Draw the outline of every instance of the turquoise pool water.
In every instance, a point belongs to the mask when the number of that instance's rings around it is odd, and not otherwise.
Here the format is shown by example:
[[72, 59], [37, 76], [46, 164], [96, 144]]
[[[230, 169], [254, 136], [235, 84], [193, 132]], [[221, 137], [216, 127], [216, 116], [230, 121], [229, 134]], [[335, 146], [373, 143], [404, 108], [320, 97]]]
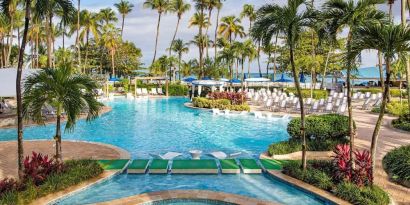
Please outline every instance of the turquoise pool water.
[[[242, 152], [246, 155], [255, 156], [266, 150], [268, 145], [273, 142], [286, 140], [288, 136], [286, 129], [286, 121], [278, 120], [274, 121], [256, 119], [252, 116], [233, 116], [229, 117], [219, 116], [213, 116], [210, 112], [186, 108], [183, 104], [189, 100], [185, 98], [171, 98], [169, 99], [139, 99], [135, 100], [117, 99], [105, 103], [113, 108], [113, 110], [90, 123], [80, 120], [72, 133], [63, 133], [63, 140], [77, 140], [98, 142], [110, 144], [120, 147], [131, 153], [133, 158], [149, 158], [149, 153], [160, 154], [170, 151], [182, 152], [188, 157], [188, 150], [199, 149], [204, 153], [221, 150], [227, 152]], [[29, 127], [24, 129], [24, 139], [28, 140], [37, 139], [51, 139], [55, 132], [55, 125]], [[0, 129], [0, 141], [16, 140], [16, 129]]]
[[313, 196], [272, 178], [268, 176], [260, 175], [247, 175], [243, 174], [235, 175], [128, 175], [124, 174], [116, 176], [112, 179], [97, 185], [92, 188], [81, 192], [58, 203], [66, 205], [77, 204], [83, 204], [101, 202], [148, 192], [167, 190], [173, 190], [182, 189], [186, 190], [193, 189], [197, 189], [219, 191], [267, 200], [290, 205], [298, 205], [302, 204], [311, 205], [325, 204], [327, 203]]

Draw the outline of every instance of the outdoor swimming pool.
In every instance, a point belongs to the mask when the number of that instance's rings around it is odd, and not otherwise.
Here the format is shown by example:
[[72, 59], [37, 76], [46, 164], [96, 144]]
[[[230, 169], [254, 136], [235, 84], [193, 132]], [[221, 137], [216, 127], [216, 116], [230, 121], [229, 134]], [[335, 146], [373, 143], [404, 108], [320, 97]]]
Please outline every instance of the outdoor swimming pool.
[[[149, 153], [162, 154], [169, 151], [175, 151], [183, 153], [188, 157], [188, 150], [198, 149], [206, 153], [214, 151], [236, 152], [241, 151], [246, 156], [256, 156], [265, 151], [270, 143], [288, 139], [286, 128], [287, 121], [279, 119], [274, 121], [257, 119], [252, 116], [233, 116], [229, 117], [219, 116], [213, 116], [211, 112], [187, 108], [183, 105], [187, 98], [171, 98], [169, 99], [140, 99], [134, 100], [120, 99], [104, 102], [113, 108], [113, 110], [90, 123], [80, 120], [72, 133], [63, 133], [63, 140], [77, 140], [106, 143], [120, 147], [130, 152], [133, 158], [149, 158]], [[47, 125], [24, 128], [24, 139], [28, 140], [39, 139], [46, 139], [51, 140], [55, 132], [55, 125]], [[0, 129], [0, 141], [16, 140], [16, 129]]]
[[111, 200], [148, 192], [167, 190], [185, 189], [184, 190], [196, 189], [218, 191], [235, 194], [277, 202], [284, 204], [293, 205], [308, 204], [310, 205], [325, 204], [327, 203], [311, 195], [301, 191], [268, 176], [260, 175], [248, 175], [244, 174], [232, 175], [131, 175], [123, 174], [95, 186], [65, 199], [57, 204], [85, 204]]

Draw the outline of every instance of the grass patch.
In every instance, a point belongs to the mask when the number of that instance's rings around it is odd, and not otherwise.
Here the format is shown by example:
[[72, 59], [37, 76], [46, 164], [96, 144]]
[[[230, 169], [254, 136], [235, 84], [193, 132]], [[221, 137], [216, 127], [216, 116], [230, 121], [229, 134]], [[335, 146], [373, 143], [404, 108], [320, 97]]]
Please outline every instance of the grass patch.
[[406, 145], [408, 146], [403, 146], [395, 149], [386, 154], [386, 155], [383, 159], [383, 166], [386, 171], [389, 175], [392, 180], [396, 182], [405, 186], [410, 187], [410, 145]]
[[21, 191], [13, 191], [5, 193], [0, 199], [0, 204], [28, 204], [34, 200], [47, 195], [53, 193], [64, 190], [69, 187], [80, 183], [84, 181], [89, 180], [101, 174], [103, 170], [96, 161], [92, 160], [73, 160], [69, 161], [66, 161], [65, 164], [66, 169], [60, 173], [50, 175], [41, 185], [35, 186], [32, 181], [28, 181], [25, 185], [25, 189]]

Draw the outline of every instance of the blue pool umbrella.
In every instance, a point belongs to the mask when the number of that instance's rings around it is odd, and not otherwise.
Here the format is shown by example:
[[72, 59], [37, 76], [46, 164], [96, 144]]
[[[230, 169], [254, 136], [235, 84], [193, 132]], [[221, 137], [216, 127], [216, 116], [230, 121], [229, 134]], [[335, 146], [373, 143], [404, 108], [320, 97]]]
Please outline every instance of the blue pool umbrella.
[[301, 73], [300, 76], [300, 82], [302, 83], [306, 83], [306, 79], [303, 73]]
[[228, 82], [232, 83], [241, 83], [241, 80], [237, 79], [233, 79]]
[[112, 82], [119, 82], [120, 80], [118, 78], [114, 77], [112, 78], [110, 78], [109, 81]]
[[185, 79], [182, 80], [185, 82], [191, 83], [192, 82], [196, 80], [197, 79], [193, 77], [189, 77]]
[[204, 77], [200, 80], [211, 80], [211, 78], [209, 77]]
[[282, 74], [280, 79], [273, 82], [284, 82], [282, 83], [292, 82], [292, 80], [286, 79], [284, 78], [284, 74]]

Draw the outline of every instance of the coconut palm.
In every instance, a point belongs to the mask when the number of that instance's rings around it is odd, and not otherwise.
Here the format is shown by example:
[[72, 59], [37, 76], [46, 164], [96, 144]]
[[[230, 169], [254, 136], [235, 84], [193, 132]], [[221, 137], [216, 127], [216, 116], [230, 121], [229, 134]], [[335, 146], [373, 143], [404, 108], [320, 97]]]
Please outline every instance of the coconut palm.
[[380, 24], [369, 24], [361, 26], [354, 30], [353, 36], [354, 36], [353, 40], [351, 43], [351, 52], [347, 54], [350, 61], [352, 61], [359, 55], [362, 50], [373, 49], [382, 51], [382, 54], [386, 64], [386, 79], [385, 88], [383, 94], [382, 102], [378, 119], [376, 123], [374, 131], [372, 135], [371, 151], [372, 161], [372, 173], [375, 173], [376, 159], [376, 150], [381, 124], [385, 113], [390, 86], [391, 73], [392, 69], [391, 66], [396, 56], [407, 56], [410, 51], [410, 27], [399, 25], [395, 25], [392, 23], [382, 25]]
[[[196, 26], [199, 28], [199, 32], [197, 36], [200, 37], [201, 37], [201, 42], [205, 42], [206, 39], [202, 39], [202, 38], [208, 38], [207, 36], [202, 35], [202, 29], [203, 27], [207, 27], [209, 24], [209, 18], [204, 13], [196, 12], [191, 18], [189, 22], [189, 27]], [[203, 43], [198, 43], [197, 45], [199, 49], [199, 66], [200, 70], [202, 69], [203, 65], [203, 59], [204, 49], [206, 45]]]
[[113, 22], [117, 22], [118, 20], [114, 11], [110, 8], [104, 8], [106, 9], [101, 9], [98, 14], [98, 18], [103, 22], [103, 25], [107, 25]]
[[73, 129], [80, 114], [86, 110], [88, 121], [97, 117], [102, 104], [96, 100], [93, 90], [98, 88], [98, 84], [89, 77], [81, 74], [74, 74], [74, 71], [68, 63], [66, 66], [56, 69], [47, 68], [26, 78], [24, 85], [24, 91], [23, 108], [25, 116], [34, 120], [39, 123], [44, 123], [42, 112], [43, 107], [49, 105], [55, 106], [56, 110], [56, 133], [54, 138], [56, 142], [56, 159], [62, 162], [61, 131], [61, 121], [62, 113], [66, 113], [67, 122], [64, 130], [69, 131]]
[[77, 56], [78, 66], [80, 70], [81, 68], [81, 51], [79, 39], [80, 22], [81, 2], [81, 0], [77, 0], [77, 16], [76, 33], [76, 44], [77, 52]]
[[18, 8], [19, 0], [8, 0], [8, 3], [7, 8], [4, 8], [5, 13], [6, 13], [9, 20], [9, 25], [8, 44], [8, 48], [6, 52], [5, 65], [5, 66], [9, 66], [10, 64], [10, 59], [11, 51], [13, 43], [13, 35], [15, 23], [15, 16], [18, 11], [17, 8]]
[[[176, 27], [171, 43], [170, 48], [172, 48], [173, 48], [173, 44], [175, 41], [176, 36], [178, 31], [180, 22], [182, 18], [182, 15], [189, 11], [191, 7], [192, 6], [188, 3], [184, 3], [186, 2], [183, 0], [172, 0], [170, 4], [170, 11], [175, 12], [177, 15], [177, 22]], [[171, 49], [170, 50], [170, 54], [168, 55], [171, 55]]]
[[121, 0], [120, 3], [115, 3], [114, 5], [117, 9], [120, 14], [121, 14], [122, 18], [121, 35], [122, 37], [123, 35], [123, 34], [125, 19], [126, 15], [128, 15], [132, 10], [134, 6], [133, 4], [127, 1]]
[[[210, 23], [206, 26], [206, 28], [205, 35], [208, 36], [209, 27], [211, 26], [212, 13], [215, 8], [217, 8], [217, 10], [220, 6], [221, 5], [220, 0], [207, 0], [205, 3], [208, 11], [208, 15]], [[210, 48], [206, 47], [206, 55], [208, 58], [209, 54], [209, 49]]]
[[190, 44], [192, 44], [198, 47], [200, 52], [199, 65], [199, 78], [204, 77], [203, 74], [204, 74], [203, 71], [203, 49], [205, 46], [209, 46], [211, 42], [210, 43], [209, 38], [203, 35], [199, 35], [199, 34], [195, 36], [193, 40], [190, 41]]
[[[323, 11], [324, 9], [323, 16], [325, 23], [329, 28], [330, 35], [336, 36], [338, 32], [347, 27], [349, 30], [346, 45], [347, 54], [351, 52], [351, 43], [353, 39], [352, 32], [361, 25], [379, 22], [385, 20], [385, 14], [375, 8], [376, 4], [384, 3], [384, 0], [362, 0], [358, 1], [350, 0], [329, 0], [324, 4]], [[347, 88], [347, 99], [348, 107], [349, 125], [350, 153], [351, 164], [352, 168], [354, 165], [353, 161], [354, 157], [353, 153], [355, 133], [353, 118], [352, 99], [351, 71], [353, 70], [355, 66], [353, 62], [346, 62], [347, 76], [346, 80]]]
[[111, 55], [111, 60], [112, 76], [114, 77], [116, 73], [115, 72], [115, 56], [117, 48], [118, 47], [120, 42], [121, 42], [121, 39], [118, 38], [119, 36], [120, 31], [112, 24], [108, 24], [103, 27], [102, 36], [102, 38], [104, 45], [109, 52], [110, 57]]
[[[172, 44], [171, 43], [172, 47], [168, 48], [170, 52], [174, 52], [177, 54], [178, 58], [178, 63], [179, 79], [181, 79], [181, 67], [182, 57], [184, 53], [188, 53], [189, 51], [189, 44], [184, 42], [182, 39], [177, 39]], [[175, 75], [174, 78], [176, 78]]]
[[101, 26], [98, 21], [98, 14], [90, 12], [87, 10], [83, 10], [81, 13], [81, 22], [80, 39], [84, 41], [85, 38], [85, 49], [86, 49], [85, 53], [84, 66], [84, 73], [86, 72], [86, 68], [88, 64], [88, 56], [89, 42], [90, 34], [91, 32], [93, 36], [96, 41], [100, 40], [99, 39], [100, 33], [100, 28]]
[[53, 47], [52, 42], [54, 38], [52, 30], [53, 28], [53, 21], [55, 13], [58, 10], [62, 10], [65, 15], [70, 15], [74, 9], [74, 8], [71, 1], [69, 0], [37, 0], [35, 6], [35, 10], [34, 10], [40, 19], [45, 19], [46, 23], [45, 22], [45, 27], [47, 35], [47, 67], [52, 67], [53, 61], [52, 52], [53, 54]]
[[241, 20], [238, 18], [234, 16], [226, 16], [221, 19], [221, 22], [218, 29], [218, 34], [232, 42], [232, 35], [233, 35], [235, 39], [237, 36], [241, 37], [241, 38], [245, 36], [245, 34], [243, 26], [241, 24]]
[[[214, 3], [216, 10], [217, 8], [217, 14], [215, 27], [214, 38], [214, 42], [217, 42], [218, 36], [218, 32], [219, 22], [220, 12], [222, 8], [223, 4], [221, 1], [222, 0], [213, 0], [215, 1], [215, 5]], [[215, 62], [218, 62], [216, 61], [218, 52], [217, 53], [217, 48], [215, 45], [214, 49], [215, 49], [214, 53], [215, 51]]]
[[296, 69], [294, 57], [295, 47], [300, 39], [300, 33], [303, 29], [312, 25], [315, 18], [315, 13], [309, 9], [300, 12], [300, 8], [305, 4], [305, 0], [288, 0], [287, 5], [283, 6], [280, 6], [276, 4], [268, 4], [259, 9], [258, 13], [259, 15], [252, 31], [257, 33], [252, 36], [264, 37], [261, 39], [265, 42], [270, 42], [270, 41], [276, 33], [286, 36], [286, 45], [289, 49], [289, 59], [294, 80], [299, 100], [301, 111], [300, 115], [301, 117], [300, 133], [302, 140], [302, 168], [306, 170], [306, 151], [305, 120], [305, 111], [301, 89], [298, 77], [298, 70]]
[[169, 9], [169, 0], [146, 0], [143, 5], [145, 9], [146, 8], [149, 8], [153, 10], [157, 10], [158, 14], [158, 18], [156, 32], [156, 38], [155, 45], [154, 54], [153, 58], [152, 63], [154, 63], [156, 59], [157, 48], [158, 44], [158, 39], [159, 35], [161, 18], [162, 14], [166, 13]]
[[254, 6], [249, 4], [245, 4], [243, 7], [243, 9], [241, 13], [240, 12], [240, 17], [241, 19], [246, 18], [248, 18], [249, 22], [249, 32], [252, 28], [252, 24], [255, 20], [256, 19], [256, 15], [255, 11]]

